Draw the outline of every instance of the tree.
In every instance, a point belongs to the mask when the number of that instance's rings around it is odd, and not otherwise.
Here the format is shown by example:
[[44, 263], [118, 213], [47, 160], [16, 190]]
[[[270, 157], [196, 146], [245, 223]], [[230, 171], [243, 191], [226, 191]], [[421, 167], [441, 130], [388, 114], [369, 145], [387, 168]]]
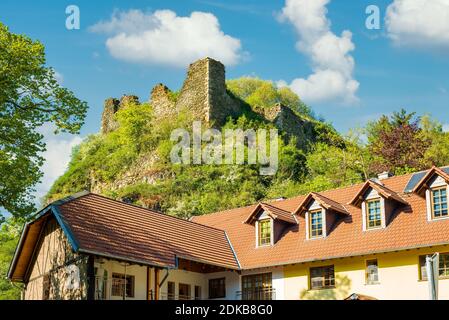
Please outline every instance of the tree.
[[310, 108], [302, 102], [298, 96], [287, 87], [278, 88], [273, 82], [257, 78], [247, 77], [243, 77], [241, 78], [227, 81], [227, 87], [234, 95], [243, 100], [251, 106], [256, 107], [268, 108], [273, 106], [277, 103], [280, 103], [290, 108], [301, 115], [313, 118], [313, 114]]
[[44, 160], [41, 155], [45, 148], [43, 136], [36, 130], [45, 123], [52, 123], [55, 127], [55, 133], [62, 132], [77, 133], [84, 122], [85, 115], [87, 110], [87, 103], [81, 101], [69, 90], [60, 86], [55, 77], [55, 71], [51, 68], [46, 66], [44, 47], [40, 42], [32, 40], [25, 36], [11, 33], [6, 26], [0, 23], [0, 172], [0, 207], [8, 211], [15, 216], [25, 216], [34, 210], [32, 192], [34, 187], [39, 181], [42, 175], [40, 168]]
[[21, 289], [19, 285], [12, 284], [9, 280], [6, 279], [10, 264], [15, 251], [16, 246], [19, 238], [20, 226], [21, 222], [10, 218], [4, 223], [0, 225], [0, 300], [16, 300], [20, 298]]
[[423, 131], [420, 126], [421, 117], [416, 117], [414, 113], [408, 113], [403, 109], [399, 112], [394, 112], [391, 117], [383, 116], [377, 121], [370, 123], [367, 128], [368, 138], [368, 147], [374, 159], [372, 163], [372, 170], [377, 172], [388, 171], [398, 174], [408, 173], [426, 168], [424, 157], [428, 148], [430, 147], [431, 143], [430, 139], [425, 135], [423, 135]]

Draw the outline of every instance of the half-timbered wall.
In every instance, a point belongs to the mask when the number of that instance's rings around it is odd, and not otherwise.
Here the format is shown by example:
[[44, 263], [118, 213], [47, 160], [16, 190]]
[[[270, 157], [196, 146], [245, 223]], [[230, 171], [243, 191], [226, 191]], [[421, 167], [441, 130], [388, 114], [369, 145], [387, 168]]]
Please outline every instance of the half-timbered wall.
[[87, 257], [73, 253], [70, 245], [62, 230], [54, 218], [50, 218], [44, 226], [37, 245], [33, 254], [33, 258], [28, 271], [28, 279], [25, 289], [24, 296], [25, 300], [60, 299], [86, 299], [88, 282], [87, 279]]

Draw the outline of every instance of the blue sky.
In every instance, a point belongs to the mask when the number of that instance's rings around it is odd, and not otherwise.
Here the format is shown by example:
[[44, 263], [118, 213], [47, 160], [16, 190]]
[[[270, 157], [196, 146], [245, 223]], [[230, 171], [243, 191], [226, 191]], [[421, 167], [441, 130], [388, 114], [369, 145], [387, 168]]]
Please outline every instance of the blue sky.
[[[153, 85], [161, 82], [173, 89], [179, 89], [185, 76], [186, 66], [180, 66], [176, 58], [160, 63], [160, 55], [138, 59], [132, 56], [133, 50], [124, 50], [121, 43], [114, 49], [105, 45], [108, 38], [111, 42], [121, 31], [131, 37], [145, 30], [133, 31], [110, 21], [113, 13], [120, 22], [133, 17], [127, 14], [132, 9], [138, 9], [143, 19], [152, 19], [158, 10], [169, 9], [178, 17], [189, 17], [194, 10], [212, 14], [219, 23], [218, 42], [224, 34], [233, 39], [218, 52], [233, 54], [227, 67], [227, 78], [252, 75], [293, 86], [293, 79], [305, 79], [324, 70], [330, 70], [343, 78], [344, 84], [358, 83], [357, 89], [336, 92], [327, 99], [320, 99], [332, 89], [310, 87], [305, 100], [317, 114], [321, 115], [343, 133], [356, 126], [360, 126], [384, 113], [389, 113], [402, 107], [421, 114], [430, 113], [444, 124], [449, 123], [449, 50], [449, 24], [444, 14], [449, 12], [449, 0], [429, 0], [430, 5], [427, 9], [414, 8], [416, 17], [404, 16], [411, 2], [420, 0], [372, 0], [366, 1], [316, 0], [318, 11], [308, 12], [300, 4], [309, 0], [273, 1], [259, 0], [241, 1], [219, 0], [145, 1], [22, 1], [2, 0], [0, 4], [0, 21], [8, 26], [12, 32], [25, 34], [42, 42], [46, 46], [47, 61], [62, 77], [62, 84], [72, 90], [80, 98], [88, 102], [90, 109], [80, 137], [99, 131], [103, 101], [108, 97], [119, 97], [123, 94], [136, 94], [145, 102]], [[341, 56], [320, 57], [320, 52], [311, 53], [311, 47], [330, 35], [340, 44], [349, 45], [352, 49], [342, 49]], [[80, 10], [81, 30], [68, 30], [65, 26], [67, 5], [76, 4]], [[365, 26], [367, 5], [376, 5], [380, 8], [381, 30], [368, 30]], [[64, 144], [71, 146], [80, 141], [79, 137], [48, 137], [53, 154], [62, 149]], [[300, 17], [323, 18], [331, 26], [325, 29], [302, 23]], [[161, 44], [176, 51], [178, 42], [188, 52], [192, 49], [182, 36]], [[63, 169], [65, 164], [44, 181], [50, 183]], [[207, 53], [208, 39], [196, 39]], [[155, 29], [150, 25], [136, 23], [132, 28]], [[341, 35], [346, 29], [352, 33], [350, 37]], [[47, 170], [51, 171], [55, 164], [49, 163]], [[149, 48], [157, 51], [157, 42]], [[296, 87], [299, 93], [306, 89]], [[385, 11], [390, 5], [390, 15]], [[387, 16], [389, 26], [384, 22]]]

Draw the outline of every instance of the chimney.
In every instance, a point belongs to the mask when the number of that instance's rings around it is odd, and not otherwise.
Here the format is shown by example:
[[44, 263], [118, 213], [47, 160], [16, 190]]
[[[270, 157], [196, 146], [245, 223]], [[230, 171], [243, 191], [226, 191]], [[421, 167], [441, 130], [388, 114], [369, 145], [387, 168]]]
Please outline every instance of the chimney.
[[393, 176], [393, 174], [391, 172], [385, 171], [379, 174], [378, 175], [378, 180], [382, 181], [383, 180], [387, 179]]

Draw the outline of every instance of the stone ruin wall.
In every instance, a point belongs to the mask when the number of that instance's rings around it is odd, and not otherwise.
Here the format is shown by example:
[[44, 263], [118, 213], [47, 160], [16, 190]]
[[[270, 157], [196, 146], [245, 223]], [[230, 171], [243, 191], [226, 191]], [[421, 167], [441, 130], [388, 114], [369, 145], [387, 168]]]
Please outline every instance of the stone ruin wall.
[[118, 123], [114, 118], [115, 114], [118, 110], [122, 109], [131, 104], [139, 104], [139, 97], [132, 95], [124, 95], [120, 100], [113, 98], [109, 98], [105, 100], [104, 104], [104, 108], [102, 116], [100, 133], [105, 134], [115, 130], [118, 128]]
[[[173, 93], [163, 84], [158, 84], [151, 90], [150, 103], [153, 107], [155, 118], [173, 117], [185, 110], [192, 112], [194, 119], [200, 120], [218, 128], [225, 124], [228, 117], [237, 117], [243, 113], [243, 103], [239, 100], [228, 94], [226, 85], [225, 68], [222, 63], [210, 58], [204, 58], [189, 65], [186, 78], [176, 101], [173, 97]], [[313, 124], [297, 115], [289, 108], [280, 104], [278, 104], [270, 108], [256, 108], [254, 111], [273, 123], [288, 136], [293, 136], [297, 138], [297, 147], [304, 147], [313, 135]], [[134, 96], [124, 96], [119, 100], [111, 98], [106, 100], [102, 120], [101, 133], [107, 133], [117, 129], [117, 124], [113, 117], [116, 112], [131, 102], [139, 104], [138, 98]]]

